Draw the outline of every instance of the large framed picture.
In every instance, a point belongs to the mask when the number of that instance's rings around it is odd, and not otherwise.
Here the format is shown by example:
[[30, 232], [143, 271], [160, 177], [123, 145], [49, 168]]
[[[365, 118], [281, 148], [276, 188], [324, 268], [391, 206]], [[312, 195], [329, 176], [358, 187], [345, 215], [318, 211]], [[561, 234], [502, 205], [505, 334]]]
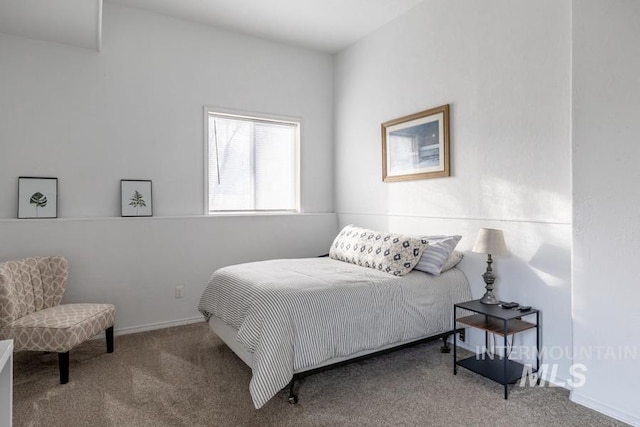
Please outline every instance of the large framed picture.
[[123, 179], [121, 182], [121, 217], [148, 217], [152, 216], [152, 180], [127, 180]]
[[388, 182], [443, 177], [450, 176], [449, 159], [450, 144], [449, 137], [449, 104], [431, 109], [382, 123], [382, 161], [383, 181]]
[[43, 218], [57, 218], [57, 178], [27, 177], [18, 177], [18, 219]]

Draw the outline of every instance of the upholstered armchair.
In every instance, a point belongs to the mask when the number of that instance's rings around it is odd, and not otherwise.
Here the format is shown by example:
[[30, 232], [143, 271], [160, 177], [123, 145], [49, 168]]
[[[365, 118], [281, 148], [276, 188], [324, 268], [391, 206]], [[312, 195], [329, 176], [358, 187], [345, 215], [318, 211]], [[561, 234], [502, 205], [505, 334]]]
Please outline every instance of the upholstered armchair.
[[30, 258], [0, 263], [0, 339], [13, 339], [15, 351], [41, 351], [58, 353], [61, 385], [67, 383], [69, 376], [69, 350], [101, 332], [106, 331], [107, 353], [113, 353], [113, 331], [115, 308], [112, 304], [60, 304], [68, 278], [68, 262], [63, 256]]

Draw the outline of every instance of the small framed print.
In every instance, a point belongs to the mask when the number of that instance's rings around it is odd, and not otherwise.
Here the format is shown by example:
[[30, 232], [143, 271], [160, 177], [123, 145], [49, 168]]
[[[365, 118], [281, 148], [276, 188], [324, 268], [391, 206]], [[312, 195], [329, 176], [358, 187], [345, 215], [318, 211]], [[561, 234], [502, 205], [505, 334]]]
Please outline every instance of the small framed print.
[[18, 219], [57, 218], [57, 178], [29, 177], [18, 177]]
[[449, 153], [450, 149], [449, 134], [449, 104], [382, 123], [382, 168], [383, 182], [402, 181], [450, 176], [449, 165]]
[[121, 217], [148, 217], [152, 216], [152, 180], [123, 180], [121, 182]]

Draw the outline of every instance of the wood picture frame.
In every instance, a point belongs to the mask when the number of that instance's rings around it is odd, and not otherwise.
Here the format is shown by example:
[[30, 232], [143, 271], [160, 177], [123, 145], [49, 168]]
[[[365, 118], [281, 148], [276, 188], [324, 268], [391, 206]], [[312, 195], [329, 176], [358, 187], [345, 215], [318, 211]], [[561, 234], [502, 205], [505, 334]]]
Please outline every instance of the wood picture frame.
[[22, 176], [18, 178], [18, 208], [17, 219], [34, 219], [57, 218], [57, 214], [58, 182], [57, 178], [43, 177], [30, 177]]
[[152, 217], [152, 180], [143, 180], [121, 179], [121, 217]]
[[389, 182], [444, 177], [450, 176], [449, 104], [448, 104], [382, 123], [381, 127], [382, 137], [382, 177], [384, 182]]

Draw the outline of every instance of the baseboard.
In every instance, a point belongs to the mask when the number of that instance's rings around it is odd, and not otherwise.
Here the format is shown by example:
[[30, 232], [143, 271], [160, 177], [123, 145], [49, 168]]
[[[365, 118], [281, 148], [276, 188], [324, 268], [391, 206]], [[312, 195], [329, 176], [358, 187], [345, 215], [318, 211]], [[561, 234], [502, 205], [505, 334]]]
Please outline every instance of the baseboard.
[[[200, 322], [204, 322], [204, 317], [202, 316], [193, 317], [180, 319], [155, 323], [137, 326], [121, 328], [114, 328], [114, 335], [124, 335], [148, 331], [186, 325]], [[95, 336], [94, 339], [103, 339], [105, 336], [104, 332]]]
[[619, 410], [610, 406], [594, 400], [579, 393], [578, 394], [574, 388], [570, 395], [570, 400], [576, 403], [599, 412], [623, 422], [627, 423], [633, 426], [640, 426], [640, 418]]

